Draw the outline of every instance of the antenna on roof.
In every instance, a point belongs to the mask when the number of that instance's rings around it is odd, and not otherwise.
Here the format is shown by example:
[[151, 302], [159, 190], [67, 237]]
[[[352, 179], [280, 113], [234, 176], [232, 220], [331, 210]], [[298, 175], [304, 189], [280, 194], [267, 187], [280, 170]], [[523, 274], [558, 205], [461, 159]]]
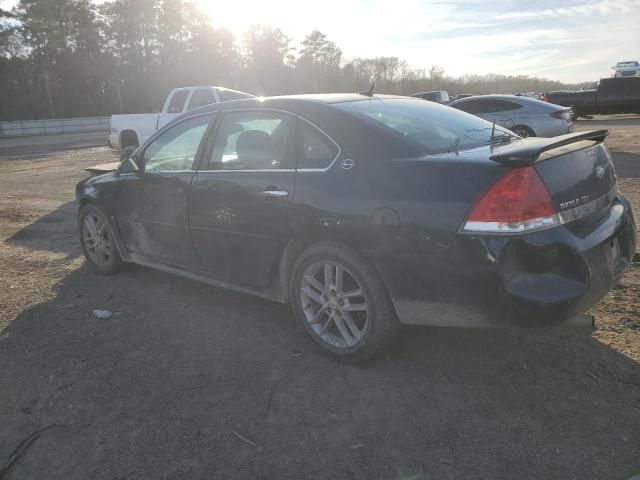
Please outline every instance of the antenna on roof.
[[362, 91], [358, 92], [358, 94], [363, 95], [370, 97], [372, 97], [374, 88], [376, 83], [374, 79], [368, 91]]

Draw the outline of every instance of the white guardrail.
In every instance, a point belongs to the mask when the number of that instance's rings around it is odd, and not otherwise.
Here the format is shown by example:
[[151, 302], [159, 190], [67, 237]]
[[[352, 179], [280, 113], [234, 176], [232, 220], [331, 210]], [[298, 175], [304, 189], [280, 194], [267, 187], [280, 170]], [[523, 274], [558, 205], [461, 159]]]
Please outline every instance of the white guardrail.
[[109, 131], [110, 117], [85, 117], [83, 118], [55, 119], [39, 120], [13, 121], [8, 121], [0, 122], [0, 138], [7, 137], [14, 137], [40, 135], [49, 135], [56, 134]]

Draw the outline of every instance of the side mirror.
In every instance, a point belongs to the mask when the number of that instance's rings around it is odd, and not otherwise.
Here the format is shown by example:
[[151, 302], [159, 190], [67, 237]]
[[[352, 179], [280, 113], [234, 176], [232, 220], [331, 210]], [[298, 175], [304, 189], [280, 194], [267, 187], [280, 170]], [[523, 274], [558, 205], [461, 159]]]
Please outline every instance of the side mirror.
[[123, 173], [130, 173], [143, 172], [144, 168], [140, 161], [134, 154], [129, 157], [122, 159], [118, 169], [118, 173], [122, 174]]

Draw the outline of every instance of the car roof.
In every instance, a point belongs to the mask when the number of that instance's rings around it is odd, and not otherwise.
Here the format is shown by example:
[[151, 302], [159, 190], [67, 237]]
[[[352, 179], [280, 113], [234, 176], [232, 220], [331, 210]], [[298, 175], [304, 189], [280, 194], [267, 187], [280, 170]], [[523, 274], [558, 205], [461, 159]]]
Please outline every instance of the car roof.
[[501, 100], [508, 101], [520, 104], [524, 104], [537, 105], [547, 103], [538, 99], [526, 96], [509, 95], [501, 94], [488, 94], [486, 95], [475, 95], [471, 97], [463, 98], [455, 101], [450, 104], [452, 105], [462, 103], [468, 103], [473, 101], [482, 100]]
[[296, 113], [305, 108], [313, 105], [320, 106], [329, 106], [333, 104], [347, 102], [398, 99], [413, 100], [417, 101], [418, 99], [411, 97], [394, 95], [376, 94], [370, 97], [368, 95], [352, 93], [327, 93], [323, 94], [307, 94], [251, 98], [227, 101], [206, 105], [184, 113], [181, 118], [204, 113], [228, 110], [233, 109], [256, 108], [291, 109], [292, 113]]

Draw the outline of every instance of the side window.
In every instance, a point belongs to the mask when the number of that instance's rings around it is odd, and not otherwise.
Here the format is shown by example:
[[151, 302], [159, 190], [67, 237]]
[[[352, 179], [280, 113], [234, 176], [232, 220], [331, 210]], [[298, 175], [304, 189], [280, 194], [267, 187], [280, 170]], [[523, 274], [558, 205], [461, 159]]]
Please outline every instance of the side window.
[[500, 107], [495, 100], [482, 100], [476, 102], [475, 111], [476, 114], [493, 113], [501, 111]]
[[212, 116], [208, 115], [193, 118], [183, 121], [173, 126], [152, 141], [145, 150], [143, 156], [143, 161], [146, 172], [167, 172], [191, 170], [198, 148], [210, 122]]
[[194, 91], [189, 102], [188, 110], [190, 110], [203, 106], [215, 103], [214, 93], [210, 90], [200, 89]]
[[296, 131], [297, 139], [297, 169], [324, 169], [329, 167], [338, 154], [339, 150], [335, 143], [316, 127], [303, 120], [298, 120]]
[[522, 108], [522, 105], [518, 104], [514, 102], [502, 100], [496, 100], [492, 103], [495, 103], [493, 112], [503, 111], [507, 111], [516, 110]]
[[167, 113], [181, 113], [183, 109], [186, 100], [188, 96], [189, 92], [188, 90], [176, 90], [173, 94], [167, 109]]
[[486, 102], [483, 100], [469, 100], [456, 105], [454, 107], [460, 110], [471, 114], [482, 113], [487, 112], [486, 107]]
[[252, 95], [232, 90], [223, 89], [219, 88], [218, 93], [219, 101], [221, 102], [235, 100], [250, 98], [254, 98]]
[[210, 164], [210, 169], [229, 170], [254, 170], [291, 168], [291, 155], [294, 117], [285, 113], [264, 111], [226, 112], [218, 129], [215, 141]]

